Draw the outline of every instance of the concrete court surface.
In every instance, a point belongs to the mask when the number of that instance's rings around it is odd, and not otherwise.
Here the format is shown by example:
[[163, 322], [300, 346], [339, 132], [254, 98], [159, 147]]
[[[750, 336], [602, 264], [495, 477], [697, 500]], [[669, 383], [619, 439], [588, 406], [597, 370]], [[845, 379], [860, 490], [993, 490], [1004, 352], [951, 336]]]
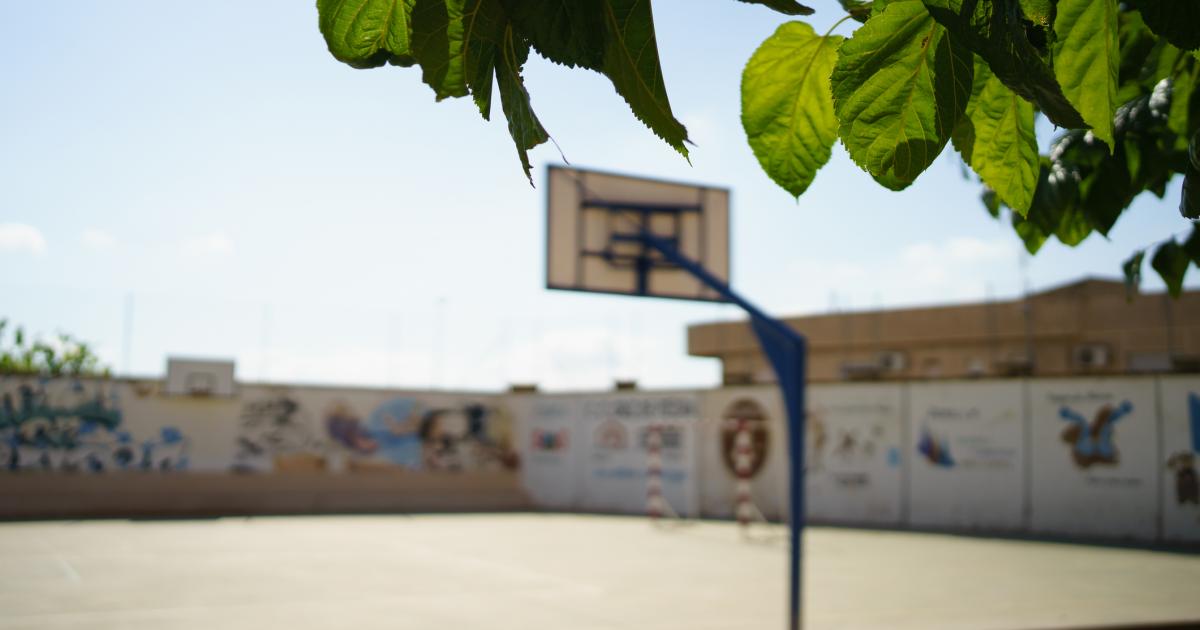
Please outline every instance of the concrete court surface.
[[[781, 526], [761, 526], [752, 541], [743, 540], [732, 523], [706, 522], [656, 528], [643, 518], [565, 515], [504, 515], [289, 517], [164, 521], [29, 522], [0, 524], [0, 629], [299, 629], [694, 630], [784, 628], [786, 549]], [[807, 535], [807, 628], [1047, 628], [1200, 619], [1200, 556], [1137, 550], [966, 538], [940, 535], [812, 528]]]

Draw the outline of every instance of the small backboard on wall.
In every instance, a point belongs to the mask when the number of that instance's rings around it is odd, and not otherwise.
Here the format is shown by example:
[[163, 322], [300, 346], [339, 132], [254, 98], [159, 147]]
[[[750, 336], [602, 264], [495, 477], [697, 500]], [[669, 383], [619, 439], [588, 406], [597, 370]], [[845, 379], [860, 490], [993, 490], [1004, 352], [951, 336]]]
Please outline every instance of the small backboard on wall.
[[208, 397], [231, 397], [235, 395], [235, 365], [233, 361], [196, 359], [169, 357], [167, 363], [167, 373], [164, 391], [168, 395]]
[[730, 190], [723, 188], [664, 181], [553, 165], [547, 168], [547, 248], [546, 287], [552, 289], [708, 301], [725, 301], [717, 293], [635, 237], [644, 231], [675, 246], [683, 256], [694, 261], [725, 283], [729, 281], [729, 230]]

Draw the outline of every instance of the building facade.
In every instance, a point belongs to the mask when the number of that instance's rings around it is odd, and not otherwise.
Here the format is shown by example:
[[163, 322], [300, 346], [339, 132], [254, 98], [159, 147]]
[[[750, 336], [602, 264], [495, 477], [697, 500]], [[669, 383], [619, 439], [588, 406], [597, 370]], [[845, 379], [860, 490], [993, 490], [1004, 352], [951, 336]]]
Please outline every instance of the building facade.
[[[813, 382], [1036, 376], [1101, 375], [1200, 371], [1200, 292], [1188, 291], [1176, 300], [1164, 293], [1143, 293], [1129, 297], [1122, 282], [1099, 279], [1086, 279], [1015, 300], [955, 305], [828, 314], [786, 318], [785, 322], [807, 337], [809, 345], [809, 380]], [[774, 375], [746, 321], [692, 325], [688, 331], [689, 355], [721, 358], [724, 384], [773, 383]]]

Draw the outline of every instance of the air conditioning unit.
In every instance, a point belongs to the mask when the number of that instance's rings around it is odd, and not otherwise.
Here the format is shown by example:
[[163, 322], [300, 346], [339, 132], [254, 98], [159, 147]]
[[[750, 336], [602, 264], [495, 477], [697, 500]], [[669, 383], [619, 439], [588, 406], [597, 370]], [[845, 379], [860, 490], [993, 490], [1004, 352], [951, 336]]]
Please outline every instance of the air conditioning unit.
[[231, 397], [235, 395], [235, 383], [234, 372], [235, 366], [234, 361], [186, 359], [168, 357], [165, 391], [166, 395]]
[[1110, 352], [1108, 346], [1100, 344], [1088, 344], [1076, 347], [1074, 351], [1074, 360], [1076, 365], [1085, 369], [1102, 368], [1108, 365], [1110, 361]]
[[876, 380], [880, 378], [881, 372], [880, 366], [876, 363], [848, 362], [844, 362], [841, 366], [841, 370], [842, 378], [846, 380], [858, 381], [865, 380]]
[[884, 372], [901, 372], [907, 369], [907, 357], [904, 352], [896, 351], [886, 351], [878, 354], [877, 359], [880, 370]]
[[996, 373], [1002, 376], [1014, 377], [1021, 376], [1029, 376], [1033, 374], [1034, 368], [1033, 362], [1029, 358], [1018, 356], [1011, 356], [1006, 358], [1000, 359], [994, 362]]

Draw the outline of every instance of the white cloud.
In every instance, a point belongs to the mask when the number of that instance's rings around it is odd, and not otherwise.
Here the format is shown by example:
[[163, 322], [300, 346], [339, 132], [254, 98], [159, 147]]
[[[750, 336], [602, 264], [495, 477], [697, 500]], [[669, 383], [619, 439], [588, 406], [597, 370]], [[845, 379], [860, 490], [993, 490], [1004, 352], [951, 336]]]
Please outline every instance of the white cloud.
[[234, 239], [223, 233], [213, 233], [211, 234], [192, 237], [183, 241], [183, 252], [187, 255], [193, 257], [224, 257], [232, 255], [235, 249]]
[[18, 223], [0, 223], [0, 253], [27, 253], [35, 255], [43, 255], [47, 248], [47, 242], [40, 230], [32, 225]]
[[941, 243], [919, 243], [905, 248], [901, 256], [902, 260], [910, 264], [929, 265], [943, 265], [950, 263], [980, 264], [1008, 260], [1015, 260], [1017, 253], [1014, 241], [1007, 239], [996, 239], [988, 241], [972, 237], [953, 237]]
[[1016, 289], [1018, 250], [1012, 239], [1002, 238], [987, 240], [972, 237], [952, 237], [941, 241], [917, 243], [903, 248], [892, 257], [866, 262], [801, 260], [789, 265], [789, 271], [797, 277], [805, 277], [804, 294], [793, 297], [787, 312], [812, 312], [832, 305], [835, 295], [838, 307], [856, 309], [983, 299], [989, 291], [1004, 293], [1006, 288]]
[[80, 239], [84, 246], [94, 251], [107, 251], [112, 249], [116, 244], [116, 240], [114, 236], [105, 230], [98, 228], [87, 228], [82, 233]]

